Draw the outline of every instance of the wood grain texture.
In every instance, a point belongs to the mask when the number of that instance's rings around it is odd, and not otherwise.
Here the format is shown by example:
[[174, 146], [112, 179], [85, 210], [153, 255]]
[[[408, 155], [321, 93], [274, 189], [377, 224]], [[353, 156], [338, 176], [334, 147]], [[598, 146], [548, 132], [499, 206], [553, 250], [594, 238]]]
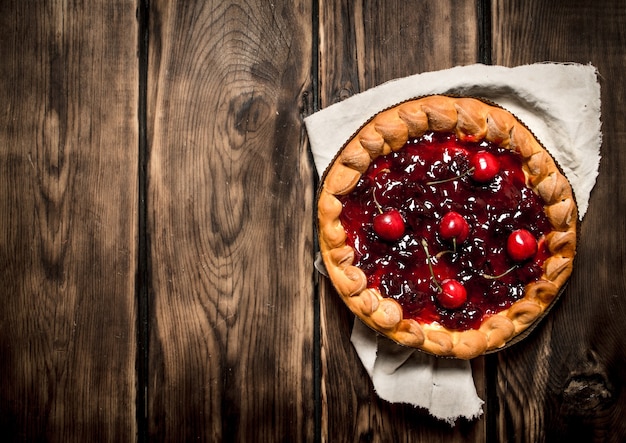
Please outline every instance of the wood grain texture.
[[2, 1], [0, 7], [0, 155], [0, 269], [2, 284], [0, 323], [0, 430], [3, 441], [134, 441], [137, 430], [135, 418], [135, 302], [137, 171], [137, 82], [135, 1], [96, 1], [88, 3]]
[[567, 289], [554, 312], [532, 335], [519, 345], [498, 355], [497, 392], [499, 401], [498, 440], [538, 442], [547, 441], [589, 441], [620, 442], [626, 440], [625, 406], [626, 358], [626, 280], [623, 276], [626, 238], [623, 221], [626, 215], [626, 158], [623, 153], [626, 146], [626, 115], [623, 98], [626, 92], [623, 69], [626, 64], [626, 9], [621, 1], [564, 1], [546, 2], [538, 1], [493, 1], [493, 44], [494, 64], [514, 65], [547, 60], [590, 63], [598, 68], [602, 92], [603, 143], [599, 177], [591, 197], [589, 210], [581, 226], [581, 237], [574, 272]]
[[[472, 2], [431, 1], [421, 2], [320, 2], [319, 20], [320, 24], [319, 69], [321, 108], [394, 78], [476, 62], [478, 57], [477, 6]], [[462, 423], [453, 428], [432, 418], [425, 412], [406, 405], [392, 405], [379, 399], [349, 340], [354, 316], [345, 307], [325, 278], [320, 286], [321, 314], [322, 416], [322, 434], [326, 441], [374, 441], [378, 442], [425, 441], [483, 441], [485, 421]], [[476, 363], [475, 375], [480, 395], [484, 396], [484, 365], [480, 358]]]
[[452, 67], [459, 64], [476, 63], [478, 51], [478, 38], [477, 7], [474, 1], [461, 2], [428, 0], [419, 2], [387, 1], [366, 2], [360, 1], [320, 2], [319, 18], [320, 28], [319, 56], [320, 104], [324, 107], [389, 80], [422, 72]]
[[313, 176], [300, 115], [310, 112], [311, 11], [308, 2], [222, 1], [197, 2], [151, 1], [148, 115], [149, 120], [148, 219], [152, 276], [149, 407], [149, 435], [151, 441], [312, 441], [314, 432], [313, 337], [314, 304], [312, 238]]

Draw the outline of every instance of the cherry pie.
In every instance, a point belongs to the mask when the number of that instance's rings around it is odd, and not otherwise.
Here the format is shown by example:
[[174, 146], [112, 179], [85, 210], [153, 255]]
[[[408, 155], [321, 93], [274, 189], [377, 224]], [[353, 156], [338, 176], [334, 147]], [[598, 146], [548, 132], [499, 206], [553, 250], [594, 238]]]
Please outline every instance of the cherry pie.
[[577, 239], [577, 209], [571, 187], [553, 159], [528, 129], [508, 111], [480, 99], [430, 96], [399, 104], [374, 116], [344, 145], [323, 176], [318, 196], [319, 248], [331, 282], [350, 310], [369, 326], [401, 344], [437, 355], [468, 359], [509, 345], [548, 311], [571, 274]]

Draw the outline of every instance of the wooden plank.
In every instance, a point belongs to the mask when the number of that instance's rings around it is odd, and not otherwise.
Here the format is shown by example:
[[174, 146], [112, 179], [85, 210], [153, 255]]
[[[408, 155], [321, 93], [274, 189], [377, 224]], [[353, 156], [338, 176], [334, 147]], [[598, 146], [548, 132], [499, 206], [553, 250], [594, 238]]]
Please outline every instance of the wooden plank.
[[623, 305], [626, 288], [623, 265], [626, 254], [626, 235], [623, 221], [626, 215], [626, 158], [623, 154], [626, 116], [623, 99], [626, 92], [623, 69], [626, 64], [626, 11], [622, 0], [600, 1], [493, 1], [493, 45], [494, 63], [510, 66], [547, 60], [591, 63], [599, 69], [602, 97], [603, 144], [600, 171], [582, 227], [574, 273], [558, 307], [535, 332], [522, 343], [500, 354], [496, 381], [499, 400], [496, 441], [597, 441], [620, 442], [626, 440], [626, 393], [623, 388], [626, 382], [626, 347], [623, 342], [626, 331], [626, 310]]
[[[319, 75], [321, 89], [319, 94], [322, 108], [362, 91], [392, 79], [422, 72], [447, 68], [459, 65], [478, 62], [478, 6], [473, 2], [433, 1], [413, 2], [392, 1], [380, 2], [349, 2], [320, 2], [319, 20], [320, 24]], [[353, 318], [325, 279], [321, 283], [322, 409], [322, 436], [328, 441], [429, 441], [483, 441], [485, 419], [470, 423], [461, 423], [453, 428], [434, 419], [425, 412], [406, 405], [385, 403], [379, 399], [349, 340]], [[474, 373], [479, 393], [484, 398], [484, 360], [477, 359]]]
[[137, 215], [137, 92], [138, 74], [136, 54], [137, 30], [134, 1], [50, 2], [25, 2], [17, 0], [0, 2], [0, 103], [0, 270], [2, 277], [0, 326], [0, 433], [4, 441], [134, 441], [137, 431], [135, 415], [135, 351], [136, 341], [134, 288], [136, 267]]
[[313, 304], [314, 300], [312, 238], [313, 177], [300, 114], [310, 113], [311, 12], [309, 2], [221, 2], [151, 1], [150, 18], [148, 122], [149, 136], [148, 209], [152, 284], [149, 405], [149, 435], [151, 441], [312, 441], [314, 433]]

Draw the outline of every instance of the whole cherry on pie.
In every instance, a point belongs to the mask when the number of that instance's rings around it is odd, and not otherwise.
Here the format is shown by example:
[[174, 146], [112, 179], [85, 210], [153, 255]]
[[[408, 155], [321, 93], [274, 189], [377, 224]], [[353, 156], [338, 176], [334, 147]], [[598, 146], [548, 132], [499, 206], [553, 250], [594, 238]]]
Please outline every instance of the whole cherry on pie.
[[498, 173], [500, 169], [500, 165], [498, 159], [492, 154], [486, 151], [479, 151], [470, 158], [470, 165], [472, 169], [472, 178], [478, 182], [483, 183], [491, 181]]
[[519, 229], [512, 232], [507, 239], [507, 252], [511, 259], [517, 262], [522, 262], [531, 258], [537, 253], [538, 247], [537, 241], [533, 235], [527, 229]]
[[467, 293], [465, 288], [461, 283], [454, 279], [446, 279], [441, 282], [441, 291], [437, 293], [436, 297], [438, 301], [444, 308], [451, 309], [457, 309], [464, 305], [467, 299]]
[[390, 209], [376, 215], [373, 219], [373, 231], [381, 238], [388, 241], [395, 241], [399, 239], [403, 236], [405, 229], [404, 221], [400, 212], [394, 209]]
[[457, 212], [453, 211], [449, 211], [443, 216], [439, 225], [439, 231], [442, 238], [446, 240], [453, 240], [457, 244], [463, 243], [467, 238], [469, 234], [469, 224], [465, 218]]

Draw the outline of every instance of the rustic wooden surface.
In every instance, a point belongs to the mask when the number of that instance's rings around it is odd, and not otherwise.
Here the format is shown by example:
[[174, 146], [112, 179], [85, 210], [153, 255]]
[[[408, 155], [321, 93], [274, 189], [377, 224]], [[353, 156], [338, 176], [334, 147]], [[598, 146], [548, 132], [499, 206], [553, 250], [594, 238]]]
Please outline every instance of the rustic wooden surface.
[[0, 317], [0, 434], [5, 441], [88, 441], [94, 436], [107, 441], [125, 441], [137, 434], [136, 407], [136, 319], [135, 274], [137, 266], [137, 217], [138, 73], [136, 57], [137, 28], [134, 5], [129, 2], [113, 4], [105, 1], [73, 5], [15, 1], [0, 3], [0, 191], [0, 270], [2, 277]]
[[304, 96], [310, 88], [311, 53], [310, 4], [289, 3], [281, 5], [212, 2], [156, 1], [151, 3], [148, 85], [148, 224], [150, 267], [150, 342], [148, 402], [150, 440], [165, 441], [217, 440], [312, 441], [314, 433], [313, 306], [312, 210], [313, 180], [300, 116], [309, 111]]
[[[622, 0], [353, 1], [187, 1], [145, 0], [28, 2], [9, 0], [0, 3], [0, 265], [3, 280], [0, 309], [0, 433], [5, 441], [371, 441], [379, 442], [496, 441], [626, 441], [626, 310], [625, 247], [626, 178], [626, 117], [625, 113], [626, 9]], [[317, 110], [395, 77], [478, 62], [511, 66], [547, 60], [591, 63], [599, 69], [603, 104], [603, 141], [600, 173], [585, 220], [574, 275], [556, 309], [526, 340], [510, 349], [472, 362], [478, 393], [486, 401], [484, 417], [450, 427], [409, 406], [388, 404], [378, 399], [349, 341], [352, 319], [325, 280], [314, 273], [314, 192], [317, 183], [302, 119]]]

